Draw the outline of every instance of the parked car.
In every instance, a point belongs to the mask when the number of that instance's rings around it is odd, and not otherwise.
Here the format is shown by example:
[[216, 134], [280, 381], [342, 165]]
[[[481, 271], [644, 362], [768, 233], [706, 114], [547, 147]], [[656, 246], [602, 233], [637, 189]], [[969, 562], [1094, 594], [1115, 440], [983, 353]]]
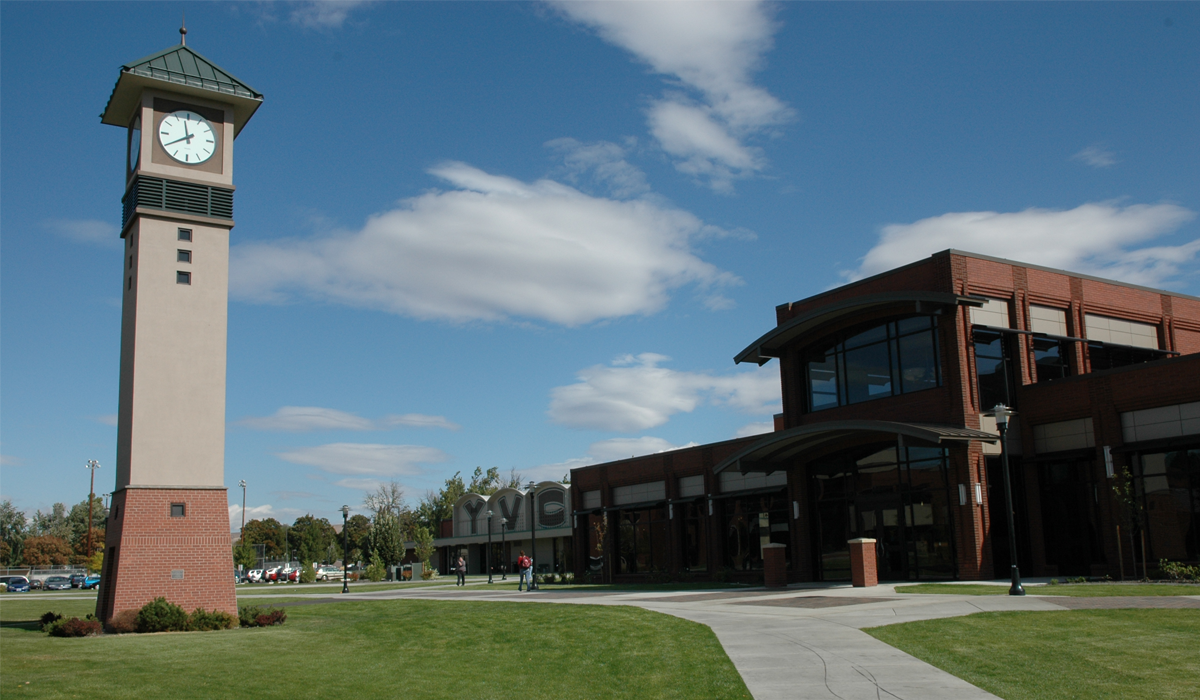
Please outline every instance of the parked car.
[[44, 589], [48, 591], [55, 590], [69, 590], [73, 587], [71, 578], [64, 576], [50, 576], [45, 580]]
[[248, 571], [247, 576], [247, 580], [251, 583], [258, 583], [263, 581], [263, 569], [253, 569]]
[[316, 575], [319, 580], [326, 581], [333, 579], [334, 580], [341, 580], [343, 577], [343, 572], [342, 568], [330, 565], [325, 565], [318, 568]]
[[287, 571], [286, 578], [287, 582], [299, 582], [300, 568], [294, 568]]
[[6, 584], [6, 590], [11, 593], [24, 592], [29, 592], [30, 588], [29, 580], [23, 576], [0, 576], [0, 583]]
[[72, 588], [77, 588], [81, 587], [83, 582], [86, 577], [86, 574], [74, 574], [69, 577], [69, 583]]
[[43, 590], [44, 581], [40, 579], [29, 579], [30, 590]]
[[279, 566], [267, 568], [264, 573], [263, 578], [266, 582], [271, 583], [278, 581], [279, 572], [283, 567]]
[[98, 574], [90, 574], [85, 579], [81, 587], [83, 589], [97, 589], [102, 577]]

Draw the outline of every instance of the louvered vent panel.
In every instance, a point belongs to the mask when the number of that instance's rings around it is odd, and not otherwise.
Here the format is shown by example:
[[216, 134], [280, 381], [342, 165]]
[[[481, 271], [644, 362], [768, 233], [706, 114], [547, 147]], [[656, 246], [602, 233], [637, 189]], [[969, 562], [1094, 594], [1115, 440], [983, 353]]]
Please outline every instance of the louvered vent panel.
[[134, 180], [122, 201], [123, 207], [123, 225], [128, 223], [138, 207], [182, 212], [223, 219], [233, 219], [233, 190], [138, 175]]

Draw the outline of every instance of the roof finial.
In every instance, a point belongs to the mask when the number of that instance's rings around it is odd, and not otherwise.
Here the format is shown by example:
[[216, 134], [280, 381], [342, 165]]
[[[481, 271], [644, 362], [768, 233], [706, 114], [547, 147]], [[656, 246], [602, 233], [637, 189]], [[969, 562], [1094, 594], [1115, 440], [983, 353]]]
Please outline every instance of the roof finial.
[[181, 27], [179, 30], [181, 37], [181, 45], [186, 45], [186, 36], [187, 32], [186, 25], [186, 14], [184, 10], [183, 14], [183, 18], [181, 22]]

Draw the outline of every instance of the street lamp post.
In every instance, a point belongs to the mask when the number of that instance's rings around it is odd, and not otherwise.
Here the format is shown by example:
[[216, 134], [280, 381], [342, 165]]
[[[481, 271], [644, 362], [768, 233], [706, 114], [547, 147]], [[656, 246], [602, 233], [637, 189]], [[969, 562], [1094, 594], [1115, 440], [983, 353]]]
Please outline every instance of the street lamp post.
[[530, 503], [529, 514], [531, 525], [531, 553], [533, 561], [529, 585], [531, 590], [539, 589], [536, 583], [536, 566], [537, 562], [536, 543], [536, 526], [537, 522], [536, 501], [536, 484], [532, 479], [527, 485], [530, 495]]
[[343, 533], [344, 538], [343, 555], [343, 588], [342, 593], [348, 593], [348, 561], [349, 557], [348, 542], [348, 517], [350, 510], [349, 505], [344, 505], [341, 509], [344, 518]]
[[507, 523], [508, 521], [506, 517], [501, 517], [502, 535], [502, 540], [501, 563], [502, 575], [501, 580], [506, 582], [507, 556], [506, 550], [505, 548]]
[[1007, 443], [1008, 418], [1016, 413], [1010, 408], [1001, 403], [995, 406], [990, 413], [994, 416], [1001, 436], [1001, 457], [1005, 488], [1011, 575], [1011, 586], [1009, 592], [1009, 596], [1024, 596], [1025, 592], [1021, 583], [1018, 565], [1017, 544], [1015, 529], [1015, 506], [1012, 492]]
[[90, 460], [86, 463], [86, 467], [90, 472], [89, 505], [87, 528], [87, 543], [85, 552], [89, 562], [92, 554], [93, 500], [94, 502], [94, 478], [95, 470], [101, 466], [97, 460]]
[[488, 584], [493, 584], [492, 571], [491, 555], [492, 551], [492, 523], [493, 511], [489, 510], [486, 512], [488, 529], [488, 543], [486, 560], [488, 572]]
[[[247, 483], [244, 479], [239, 481], [239, 485], [243, 491], [243, 500], [241, 518], [241, 523], [242, 531], [244, 531], [245, 519], [246, 491]], [[239, 530], [239, 535], [241, 532]]]

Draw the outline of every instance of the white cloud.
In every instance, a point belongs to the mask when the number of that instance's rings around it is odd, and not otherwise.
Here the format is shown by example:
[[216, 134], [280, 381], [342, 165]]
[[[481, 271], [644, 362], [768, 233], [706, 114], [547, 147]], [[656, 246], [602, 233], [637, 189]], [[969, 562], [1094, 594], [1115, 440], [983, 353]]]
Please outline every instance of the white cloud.
[[91, 417], [96, 422], [104, 425], [116, 427], [118, 423], [118, 414], [104, 414]]
[[769, 433], [774, 431], [774, 421], [768, 421], [766, 422], [756, 422], [748, 424], [737, 430], [735, 434], [735, 438], [740, 438]]
[[289, 18], [294, 22], [308, 28], [325, 29], [338, 28], [343, 25], [349, 13], [356, 8], [369, 4], [368, 0], [306, 0], [292, 3], [293, 7]]
[[[270, 504], [248, 507], [244, 510], [246, 523], [256, 519], [261, 520], [274, 517], [278, 522], [289, 523], [308, 512], [301, 509], [289, 508], [276, 508]], [[242, 518], [242, 508], [240, 504], [230, 504], [228, 507], [231, 531], [240, 531]]]
[[442, 416], [434, 416], [419, 414], [389, 415], [377, 420], [372, 420], [334, 409], [314, 407], [283, 406], [272, 416], [260, 417], [249, 417], [239, 420], [234, 424], [257, 430], [291, 432], [306, 432], [324, 430], [351, 430], [355, 431], [386, 430], [398, 427], [430, 427], [456, 430], [461, 427]]
[[367, 477], [369, 478], [345, 478], [335, 482], [335, 485], [347, 488], [357, 489], [367, 492], [375, 491], [386, 482], [381, 480]]
[[1019, 261], [1112, 278], [1136, 284], [1159, 285], [1174, 276], [1200, 252], [1200, 238], [1184, 245], [1139, 248], [1135, 246], [1173, 231], [1196, 217], [1196, 212], [1171, 204], [1117, 206], [1111, 203], [1088, 203], [1070, 210], [1030, 208], [1017, 213], [967, 212], [949, 213], [908, 224], [893, 224], [883, 227], [879, 242], [864, 256], [859, 269], [841, 273], [849, 280], [855, 280], [915, 261], [941, 250], [953, 248]]
[[562, 462], [538, 466], [530, 469], [522, 470], [522, 474], [537, 481], [546, 480], [559, 480], [571, 470], [601, 463], [696, 446], [698, 443], [692, 442], [682, 445], [677, 445], [660, 438], [646, 436], [634, 438], [613, 438], [597, 442], [590, 445], [587, 456], [573, 458]]
[[109, 248], [119, 248], [123, 246], [119, 229], [114, 225], [104, 221], [92, 219], [50, 219], [43, 222], [43, 227], [55, 234], [64, 238], [80, 243]]
[[25, 462], [22, 458], [11, 455], [4, 454], [0, 454], [0, 466], [24, 466]]
[[676, 445], [662, 438], [644, 436], [635, 438], [613, 438], [594, 443], [589, 447], [588, 454], [598, 462], [605, 462], [664, 452], [687, 447], [694, 446], [698, 443], [691, 442], [684, 445]]
[[390, 477], [419, 474], [421, 465], [446, 461], [449, 457], [439, 449], [424, 446], [351, 443], [333, 443], [319, 446], [296, 448], [276, 455], [280, 458], [292, 463], [316, 467], [329, 473], [352, 476], [375, 476]]
[[691, 106], [678, 96], [667, 96], [650, 107], [651, 131], [666, 151], [677, 158], [679, 170], [705, 180], [716, 190], [727, 190], [732, 179], [762, 169], [764, 162], [757, 152], [742, 145], [741, 141], [794, 118], [791, 108], [754, 83], [751, 74], [761, 66], [763, 55], [772, 48], [772, 37], [778, 25], [771, 19], [771, 5], [761, 2], [579, 2], [570, 0], [550, 0], [563, 15], [596, 31], [603, 39], [630, 52], [656, 72], [666, 76], [675, 88], [693, 91], [702, 101], [704, 106]]
[[591, 196], [549, 179], [530, 183], [493, 175], [461, 163], [446, 163], [430, 171], [457, 189], [430, 192], [403, 202], [401, 207], [372, 217], [361, 230], [304, 240], [288, 239], [236, 246], [231, 253], [231, 294], [242, 300], [279, 303], [298, 297], [382, 310], [423, 319], [442, 319], [459, 322], [528, 318], [571, 326], [634, 314], [651, 314], [665, 307], [673, 290], [694, 283], [703, 293], [741, 280], [698, 258], [691, 250], [692, 239], [726, 234], [689, 213], [650, 199], [620, 200]]
[[773, 413], [779, 411], [780, 391], [778, 371], [774, 364], [726, 376], [715, 376], [706, 372], [681, 372], [658, 366], [670, 358], [652, 353], [645, 353], [635, 356], [627, 355], [617, 359], [609, 366], [597, 365], [578, 372], [579, 383], [553, 388], [548, 414], [554, 422], [570, 426], [627, 432], [634, 432], [662, 425], [675, 413], [692, 411], [703, 403], [726, 405], [750, 414]]
[[1072, 156], [1072, 160], [1080, 161], [1094, 168], [1104, 168], [1109, 167], [1117, 163], [1114, 153], [1099, 145], [1092, 145], [1085, 148]]

